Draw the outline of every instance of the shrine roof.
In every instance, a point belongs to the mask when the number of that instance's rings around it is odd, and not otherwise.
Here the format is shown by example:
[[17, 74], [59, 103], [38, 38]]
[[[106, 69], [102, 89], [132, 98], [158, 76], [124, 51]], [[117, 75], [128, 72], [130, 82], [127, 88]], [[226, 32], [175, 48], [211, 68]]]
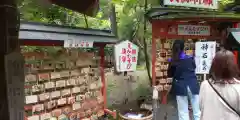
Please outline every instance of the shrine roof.
[[239, 22], [240, 18], [240, 15], [233, 12], [220, 12], [212, 10], [213, 11], [208, 11], [201, 9], [180, 8], [175, 8], [159, 7], [154, 7], [147, 11], [146, 16], [150, 21], [153, 20], [176, 20], [174, 21], [181, 20], [191, 20], [191, 19], [195, 20], [214, 21], [222, 20], [227, 21], [234, 21]]
[[25, 40], [29, 40], [48, 41], [62, 41], [71, 39], [72, 40], [80, 40], [91, 41], [95, 43], [116, 43], [118, 40], [111, 32], [110, 30], [89, 29], [77, 27], [73, 27], [56, 25], [51, 25], [42, 23], [28, 22], [23, 21], [20, 23], [19, 38], [20, 39]]

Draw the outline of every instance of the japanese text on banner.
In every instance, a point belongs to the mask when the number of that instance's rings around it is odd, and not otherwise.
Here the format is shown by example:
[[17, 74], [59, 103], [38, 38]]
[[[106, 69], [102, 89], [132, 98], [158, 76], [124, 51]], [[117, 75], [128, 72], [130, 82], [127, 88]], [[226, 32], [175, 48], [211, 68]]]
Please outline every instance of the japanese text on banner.
[[92, 48], [93, 46], [93, 41], [89, 41], [79, 40], [65, 40], [64, 43], [64, 47], [67, 48]]
[[115, 45], [115, 59], [116, 67], [118, 72], [131, 71], [135, 71], [136, 69], [137, 63], [138, 51], [138, 47], [132, 43], [128, 41], [125, 41], [119, 44]]
[[199, 8], [214, 9], [218, 9], [218, 0], [164, 0], [164, 5], [179, 6], [190, 7]]
[[211, 66], [212, 61], [215, 55], [216, 49], [216, 42], [198, 42], [194, 45], [196, 46], [195, 49], [196, 47], [195, 54], [196, 69], [196, 73], [198, 74], [208, 74]]

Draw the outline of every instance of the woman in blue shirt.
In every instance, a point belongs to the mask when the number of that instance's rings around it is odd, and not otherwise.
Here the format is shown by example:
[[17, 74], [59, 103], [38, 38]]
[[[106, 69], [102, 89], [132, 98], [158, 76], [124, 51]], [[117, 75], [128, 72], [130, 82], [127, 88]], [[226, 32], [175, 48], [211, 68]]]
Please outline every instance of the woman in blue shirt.
[[190, 100], [193, 111], [193, 120], [200, 120], [200, 115], [201, 113], [199, 107], [199, 91], [200, 87], [195, 73], [195, 67], [196, 69], [195, 61], [193, 57], [185, 54], [184, 51], [184, 41], [182, 40], [175, 40], [172, 47], [172, 58], [170, 61], [168, 71], [168, 77], [172, 77], [173, 79], [171, 93], [175, 96], [176, 96], [179, 120], [189, 120], [188, 101], [189, 98]]

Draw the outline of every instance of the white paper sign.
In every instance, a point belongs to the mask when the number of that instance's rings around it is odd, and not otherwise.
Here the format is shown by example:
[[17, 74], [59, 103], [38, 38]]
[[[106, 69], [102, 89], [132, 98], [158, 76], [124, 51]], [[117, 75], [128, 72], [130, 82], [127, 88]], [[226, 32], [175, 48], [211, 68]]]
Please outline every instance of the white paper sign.
[[115, 58], [116, 69], [118, 72], [131, 71], [135, 71], [137, 66], [138, 53], [139, 49], [136, 45], [127, 40], [128, 41], [124, 41], [114, 46], [114, 50]]
[[216, 50], [216, 42], [196, 42], [195, 47], [196, 48], [195, 51], [195, 57], [196, 69], [196, 73], [199, 74], [208, 74], [211, 66], [212, 61], [215, 56]]
[[214, 9], [218, 9], [218, 1], [220, 0], [164, 0], [164, 5], [179, 6], [188, 7], [201, 8]]
[[192, 35], [205, 36], [209, 36], [210, 34], [210, 26], [206, 26], [194, 25], [178, 25], [178, 35]]
[[154, 86], [153, 89], [153, 94], [152, 98], [154, 99], [158, 99], [158, 91], [156, 86]]
[[93, 46], [93, 41], [89, 41], [79, 40], [64, 40], [64, 47], [67, 48], [92, 48]]
[[5, 66], [6, 72], [7, 86], [8, 94], [9, 110], [10, 116], [9, 114], [10, 120], [24, 120], [24, 103], [25, 98], [24, 91], [24, 57], [20, 54], [22, 53], [14, 52], [5, 56]]

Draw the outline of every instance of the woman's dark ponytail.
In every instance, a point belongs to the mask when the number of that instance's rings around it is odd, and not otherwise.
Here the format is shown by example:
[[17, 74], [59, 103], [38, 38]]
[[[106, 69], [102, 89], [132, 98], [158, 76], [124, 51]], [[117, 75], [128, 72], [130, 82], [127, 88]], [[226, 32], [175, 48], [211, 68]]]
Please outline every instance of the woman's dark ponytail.
[[174, 63], [178, 61], [179, 61], [180, 57], [180, 54], [183, 52], [184, 48], [184, 41], [182, 40], [175, 40], [172, 47], [172, 62]]

